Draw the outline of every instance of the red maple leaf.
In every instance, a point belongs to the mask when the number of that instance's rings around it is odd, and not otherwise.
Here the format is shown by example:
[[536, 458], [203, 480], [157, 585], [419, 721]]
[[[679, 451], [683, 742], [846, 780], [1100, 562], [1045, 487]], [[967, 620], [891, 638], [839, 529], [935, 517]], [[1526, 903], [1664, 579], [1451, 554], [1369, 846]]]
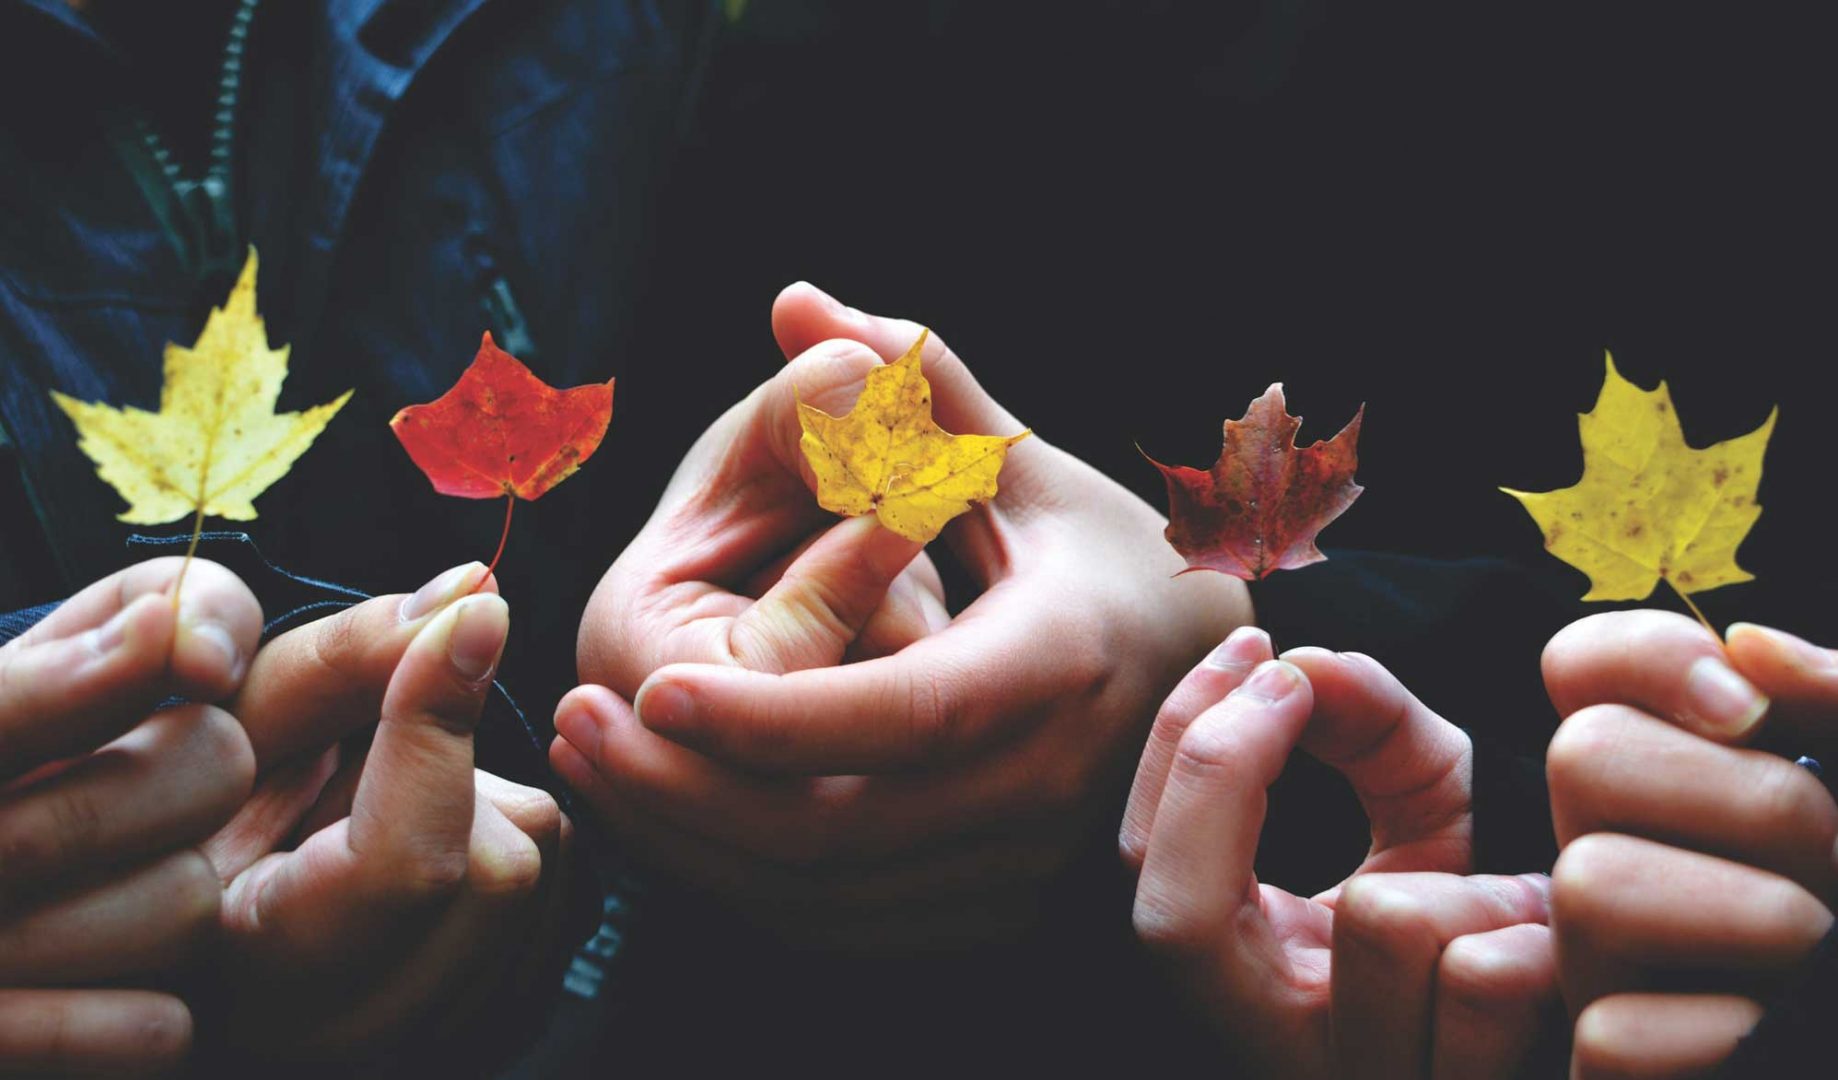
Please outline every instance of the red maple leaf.
[[508, 497], [503, 534], [490, 566], [494, 569], [503, 552], [516, 499], [535, 500], [570, 475], [598, 448], [610, 422], [614, 380], [560, 391], [542, 381], [517, 359], [497, 347], [488, 331], [475, 358], [453, 387], [433, 402], [405, 407], [389, 423], [409, 455], [441, 494], [471, 498]]
[[1281, 383], [1276, 383], [1250, 405], [1243, 419], [1224, 422], [1224, 447], [1211, 470], [1156, 464], [1166, 479], [1171, 507], [1165, 537], [1188, 562], [1188, 570], [1211, 569], [1247, 580], [1260, 579], [1277, 570], [1296, 568], [1326, 559], [1314, 543], [1318, 533], [1351, 505], [1364, 488], [1353, 481], [1357, 461], [1356, 446], [1364, 408], [1334, 437], [1300, 449], [1293, 442], [1302, 420], [1287, 413]]

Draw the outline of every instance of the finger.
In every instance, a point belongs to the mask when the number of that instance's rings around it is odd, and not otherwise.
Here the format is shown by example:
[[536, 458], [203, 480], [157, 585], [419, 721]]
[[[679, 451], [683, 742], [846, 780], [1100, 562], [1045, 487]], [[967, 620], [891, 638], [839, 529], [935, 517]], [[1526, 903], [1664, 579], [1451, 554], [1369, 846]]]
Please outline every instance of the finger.
[[1810, 771], [1769, 753], [1718, 745], [1625, 705], [1598, 705], [1579, 710], [1563, 723], [1549, 746], [1546, 765], [1556, 835], [1561, 845], [1587, 833], [1610, 832], [1635, 835], [1769, 869], [1830, 900], [1838, 891], [1838, 803]]
[[135, 729], [48, 780], [0, 794], [0, 848], [5, 864], [0, 880], [0, 911], [12, 910], [25, 897], [43, 894], [49, 887], [81, 875], [201, 841], [231, 817], [251, 792], [255, 762], [242, 728], [229, 714], [208, 705], [186, 705], [158, 712]]
[[1566, 1020], [1558, 987], [1555, 956], [1549, 928], [1543, 924], [1525, 923], [1456, 938], [1444, 947], [1435, 978], [1430, 1076], [1435, 1080], [1483, 1080], [1529, 1074], [1533, 1055], [1542, 1047], [1562, 1042]]
[[[951, 622], [942, 581], [933, 562], [922, 550], [894, 579], [881, 602], [843, 653], [844, 664], [889, 655], [913, 642], [943, 628]], [[761, 597], [777, 583], [788, 568], [828, 533], [817, 533], [751, 576], [741, 590], [748, 597]]]
[[705, 664], [674, 664], [649, 676], [633, 701], [647, 728], [720, 760], [763, 772], [834, 775], [894, 771], [953, 760], [1007, 736], [1041, 716], [1042, 705], [1082, 691], [1081, 659], [1069, 645], [993, 679], [988, 676], [989, 657], [1040, 656], [1040, 642], [1075, 642], [1077, 635], [1057, 633], [1058, 605], [1039, 618], [1017, 620], [1008, 609], [1028, 603], [1019, 592], [971, 606], [946, 632], [917, 641], [896, 655], [838, 668], [820, 668], [775, 675]]
[[1359, 874], [1346, 882], [1335, 905], [1331, 978], [1333, 1060], [1343, 1078], [1420, 1076], [1430, 1060], [1432, 1003], [1444, 950], [1453, 940], [1522, 923], [1543, 923], [1547, 914], [1546, 882], [1534, 874], [1522, 878], [1429, 873]]
[[895, 578], [882, 605], [873, 612], [844, 653], [841, 661], [846, 664], [893, 655], [912, 643], [946, 628], [952, 621], [935, 565], [922, 553]]
[[1772, 734], [1787, 733], [1810, 741], [1813, 747], [1827, 753], [1838, 740], [1838, 654], [1785, 632], [1746, 623], [1732, 624], [1727, 633], [1727, 654], [1733, 668], [1773, 702], [1765, 724]]
[[1266, 811], [1268, 787], [1277, 779], [1309, 716], [1313, 699], [1307, 679], [1291, 664], [1272, 660], [1259, 665], [1241, 685], [1190, 723], [1173, 756], [1136, 890], [1133, 919], [1137, 934], [1190, 982], [1216, 985], [1218, 995], [1241, 1006], [1262, 1001], [1253, 988], [1284, 983], [1288, 964], [1266, 921], [1257, 916], [1259, 897], [1253, 864]]
[[779, 673], [834, 665], [883, 602], [892, 583], [924, 546], [880, 526], [873, 518], [862, 517], [834, 526], [787, 568], [776, 584], [735, 619], [729, 632], [729, 645], [734, 661], [751, 670]]
[[1557, 933], [1559, 967], [1566, 1000], [1574, 1013], [1605, 994], [1652, 988], [1657, 979], [1686, 979], [1708, 990], [1743, 990], [1773, 981], [1799, 964], [1831, 927], [1833, 914], [1807, 891], [1785, 878], [1755, 868], [1637, 838], [1611, 834], [1591, 834], [1567, 845], [1553, 870], [1552, 924]]
[[1755, 1001], [1735, 996], [1637, 993], [1616, 995], [1598, 1000], [1579, 1015], [1574, 1034], [1573, 1080], [1684, 1080], [1711, 1075], [1759, 1021], [1763, 1008]]
[[731, 768], [646, 730], [624, 700], [602, 687], [590, 686], [573, 690], [557, 708], [557, 734], [590, 762], [596, 781], [614, 789], [641, 814], [711, 838], [780, 865], [809, 871], [910, 860], [921, 852], [990, 831], [992, 822], [1001, 823], [1003, 832], [1021, 833], [1036, 825], [1062, 825], [1091, 784], [1081, 773], [1057, 774], [1049, 763], [1054, 759], [1029, 740], [1009, 751], [934, 770], [874, 777], [832, 776], [813, 778], [762, 777]]
[[381, 717], [352, 807], [349, 841], [354, 856], [391, 882], [408, 884], [411, 894], [428, 889], [443, 891], [464, 874], [474, 806], [473, 734], [508, 633], [509, 607], [496, 595], [470, 595], [444, 609], [414, 637], [390, 681], [381, 708]]
[[[211, 561], [197, 557], [186, 571], [170, 642], [169, 682], [160, 692], [208, 701], [219, 700], [235, 688], [255, 651], [263, 624], [261, 608], [248, 588], [234, 573]], [[157, 596], [166, 599], [168, 611], [185, 559], [168, 557], [138, 563], [88, 586], [0, 651], [29, 647], [99, 629], [142, 597]]]
[[1315, 712], [1302, 740], [1303, 749], [1346, 776], [1370, 819], [1374, 851], [1363, 870], [1466, 870], [1471, 856], [1470, 787], [1473, 749], [1467, 735], [1426, 707], [1378, 662], [1362, 654], [1299, 647], [1282, 655], [1305, 673], [1315, 690]]
[[331, 747], [319, 755], [283, 764], [257, 784], [252, 795], [236, 812], [233, 818], [203, 844], [201, 851], [210, 860], [222, 882], [229, 883], [260, 858], [276, 850], [290, 836], [302, 831], [302, 821], [338, 768], [338, 747]]
[[200, 853], [187, 850], [170, 855], [123, 877], [6, 920], [0, 927], [0, 985], [16, 986], [91, 983], [168, 970], [183, 964], [216, 924], [221, 892], [214, 868]]
[[1721, 642], [1701, 626], [1683, 616], [1667, 612], [1642, 610], [1599, 614], [1572, 623], [1557, 634], [1546, 647], [1542, 661], [1546, 686], [1561, 717], [1593, 704], [1614, 703], [1629, 705], [1676, 723], [1695, 733], [1727, 743], [1747, 736], [1768, 709], [1768, 699], [1731, 667]]
[[625, 792], [606, 783], [573, 745], [559, 738], [550, 751], [555, 769], [618, 837], [621, 847], [643, 867], [719, 900], [737, 915], [790, 941], [830, 946], [863, 945], [882, 950], [988, 940], [991, 928], [1013, 928], [1014, 902], [1030, 894], [1038, 916], [1040, 884], [1069, 857], [1068, 838], [1023, 832], [910, 855], [904, 859], [874, 866], [809, 866], [763, 857], [705, 834], [682, 829], [627, 798]]
[[481, 793], [476, 809], [467, 886], [446, 910], [407, 963], [395, 967], [323, 1035], [333, 1047], [363, 1047], [410, 1026], [430, 1022], [462, 1023], [495, 993], [503, 991], [502, 974], [522, 953], [546, 944], [536, 937], [532, 909], [540, 907], [538, 893], [545, 867], [534, 841]]
[[1140, 871], [1175, 750], [1192, 720], [1238, 686], [1257, 665], [1274, 657], [1268, 633], [1247, 625], [1234, 630], [1212, 653], [1189, 673], [1162, 704], [1149, 733], [1123, 815], [1118, 848], [1127, 867]]
[[[774, 303], [772, 317], [774, 335], [787, 359], [830, 339], [846, 339], [868, 345], [885, 363], [899, 359], [913, 345], [924, 328], [910, 321], [870, 315], [847, 307], [808, 283], [799, 282], [784, 289]], [[922, 355], [922, 369], [934, 389], [934, 416], [941, 425], [953, 432], [997, 433], [1015, 431], [1024, 425], [985, 392], [962, 362], [936, 335], [930, 335]], [[1022, 443], [1014, 449], [1021, 456]]]
[[409, 643], [435, 614], [457, 599], [477, 591], [495, 591], [495, 581], [485, 581], [486, 567], [476, 562], [449, 569], [426, 584], [412, 596], [390, 595], [376, 597], [275, 637], [257, 653], [245, 683], [230, 708], [248, 730], [263, 771], [301, 751], [317, 750], [368, 723], [377, 715], [385, 689]]
[[137, 1077], [160, 1075], [178, 1067], [189, 1051], [194, 1028], [188, 1007], [175, 996], [139, 990], [0, 990], [0, 1075]]

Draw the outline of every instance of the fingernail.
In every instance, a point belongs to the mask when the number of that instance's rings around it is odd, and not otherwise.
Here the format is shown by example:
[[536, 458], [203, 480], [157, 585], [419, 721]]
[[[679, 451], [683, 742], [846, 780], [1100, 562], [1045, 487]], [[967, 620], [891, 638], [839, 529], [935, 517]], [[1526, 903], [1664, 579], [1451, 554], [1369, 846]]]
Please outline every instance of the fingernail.
[[179, 633], [189, 635], [207, 644], [212, 649], [221, 654], [234, 682], [240, 681], [246, 669], [247, 662], [228, 627], [216, 620], [181, 609], [179, 628]]
[[653, 730], [664, 731], [682, 728], [691, 721], [695, 708], [693, 699], [688, 692], [676, 684], [664, 682], [643, 688], [634, 704], [641, 722]]
[[1752, 633], [1760, 636], [1797, 666], [1811, 671], [1828, 671], [1838, 666], [1838, 655], [1795, 636], [1772, 628], [1746, 623], [1734, 623], [1727, 629], [1726, 640], [1732, 640], [1741, 633]]
[[1717, 732], [1733, 736], [1745, 733], [1757, 723], [1768, 708], [1769, 700], [1719, 658], [1705, 656], [1695, 661], [1688, 670], [1685, 682], [1686, 707], [1695, 719]]
[[431, 580], [404, 601], [399, 611], [402, 622], [414, 622], [436, 611], [477, 588], [484, 576], [486, 567], [477, 561], [447, 570]]
[[1548, 904], [1552, 887], [1550, 875], [1542, 873], [1526, 873], [1519, 875], [1520, 880], [1532, 887]]
[[1269, 635], [1258, 627], [1247, 625], [1233, 630], [1206, 658], [1205, 663], [1209, 666], [1221, 669], [1233, 669], [1255, 663], [1271, 655], [1271, 645]]
[[475, 684], [485, 682], [495, 669], [501, 656], [508, 629], [508, 606], [503, 599], [493, 594], [465, 598], [454, 606], [454, 625], [448, 634], [447, 651], [450, 664], [463, 679]]
[[1286, 697], [1300, 686], [1301, 673], [1296, 667], [1284, 661], [1273, 660], [1262, 662], [1235, 693], [1273, 703]]

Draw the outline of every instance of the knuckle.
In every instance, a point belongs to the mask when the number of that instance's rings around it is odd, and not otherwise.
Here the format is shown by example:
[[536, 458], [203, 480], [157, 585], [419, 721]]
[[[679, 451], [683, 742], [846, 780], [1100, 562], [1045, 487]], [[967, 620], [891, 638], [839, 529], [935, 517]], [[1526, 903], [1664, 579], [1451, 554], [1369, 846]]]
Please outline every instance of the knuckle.
[[1620, 706], [1596, 705], [1579, 710], [1563, 722], [1549, 744], [1546, 759], [1546, 772], [1554, 800], [1574, 798], [1585, 791], [1592, 780], [1600, 774], [1602, 763], [1614, 757], [1626, 738], [1627, 716]]
[[1623, 838], [1608, 834], [1591, 834], [1576, 839], [1563, 850], [1551, 871], [1551, 904], [1552, 922], [1566, 931], [1585, 929], [1613, 909], [1630, 873], [1628, 846]]
[[911, 744], [923, 754], [951, 745], [956, 719], [948, 705], [947, 672], [931, 670], [915, 670], [906, 675], [899, 693], [911, 734]]
[[544, 869], [541, 854], [535, 843], [528, 836], [520, 836], [516, 842], [499, 845], [473, 859], [469, 875], [469, 884], [474, 891], [486, 896], [515, 897], [525, 896], [535, 891], [542, 879]]
[[1203, 953], [1212, 947], [1212, 934], [1179, 907], [1158, 896], [1153, 889], [1145, 887], [1138, 890], [1132, 910], [1132, 927], [1138, 939], [1151, 953], [1164, 958], [1184, 958]]
[[1496, 949], [1471, 936], [1462, 936], [1449, 943], [1439, 961], [1436, 985], [1438, 992], [1467, 1007], [1472, 1011], [1494, 1012], [1534, 997], [1536, 987], [1523, 977], [1520, 969]]
[[1630, 1039], [1633, 1035], [1625, 1010], [1614, 997], [1599, 999], [1586, 1007], [1578, 1014], [1573, 1034], [1573, 1053], [1579, 1076], [1600, 1077], [1619, 1075], [1619, 1066], [1626, 1059]]
[[1760, 817], [1758, 827], [1774, 832], [1804, 832], [1816, 840], [1822, 837], [1826, 840], [1822, 853], [1828, 857], [1831, 850], [1830, 840], [1838, 834], [1838, 807], [1820, 782], [1802, 767], [1780, 759], [1769, 758], [1753, 786], [1754, 804]]
[[1204, 781], [1229, 781], [1241, 767], [1236, 739], [1222, 726], [1197, 720], [1186, 728], [1176, 744], [1170, 767], [1170, 775]]
[[1376, 951], [1390, 952], [1435, 938], [1434, 911], [1427, 901], [1404, 888], [1384, 880], [1382, 875], [1355, 876], [1343, 888], [1336, 906], [1334, 923], [1336, 940], [1344, 938]]
[[395, 877], [396, 892], [412, 902], [443, 899], [459, 891], [466, 882], [471, 871], [471, 859], [468, 852], [451, 850], [423, 850], [407, 853]]

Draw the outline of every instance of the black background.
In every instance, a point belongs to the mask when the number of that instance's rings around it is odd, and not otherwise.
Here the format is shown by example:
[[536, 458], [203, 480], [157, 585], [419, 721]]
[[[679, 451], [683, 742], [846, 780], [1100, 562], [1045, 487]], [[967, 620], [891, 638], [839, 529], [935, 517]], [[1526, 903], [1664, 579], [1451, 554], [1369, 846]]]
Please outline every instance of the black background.
[[[1833, 626], [1827, 546], [1832, 317], [1831, 100], [1816, 5], [1660, 3], [1331, 3], [1321, 0], [856, 3], [756, 0], [719, 47], [662, 220], [646, 356], [624, 367], [612, 453], [657, 455], [686, 446], [701, 426], [779, 364], [766, 315], [777, 288], [803, 277], [862, 309], [918, 319], [946, 337], [997, 397], [1044, 436], [1086, 458], [1162, 507], [1165, 497], [1135, 443], [1162, 460], [1203, 466], [1218, 454], [1220, 423], [1280, 379], [1309, 439], [1331, 435], [1365, 401], [1360, 502], [1326, 533], [1326, 543], [1436, 555], [1494, 554], [1547, 563], [1536, 528], [1499, 485], [1538, 491], [1574, 483], [1582, 467], [1573, 414], [1592, 406], [1609, 348], [1624, 374], [1645, 386], [1669, 379], [1689, 441], [1700, 446], [1750, 430], [1781, 405], [1761, 496], [1765, 511], [1742, 556], [1761, 581], [1700, 596], [1713, 620], [1768, 619], [1814, 634]], [[665, 478], [631, 473], [620, 484], [645, 506]], [[636, 417], [640, 401], [669, 401], [668, 423]]]

